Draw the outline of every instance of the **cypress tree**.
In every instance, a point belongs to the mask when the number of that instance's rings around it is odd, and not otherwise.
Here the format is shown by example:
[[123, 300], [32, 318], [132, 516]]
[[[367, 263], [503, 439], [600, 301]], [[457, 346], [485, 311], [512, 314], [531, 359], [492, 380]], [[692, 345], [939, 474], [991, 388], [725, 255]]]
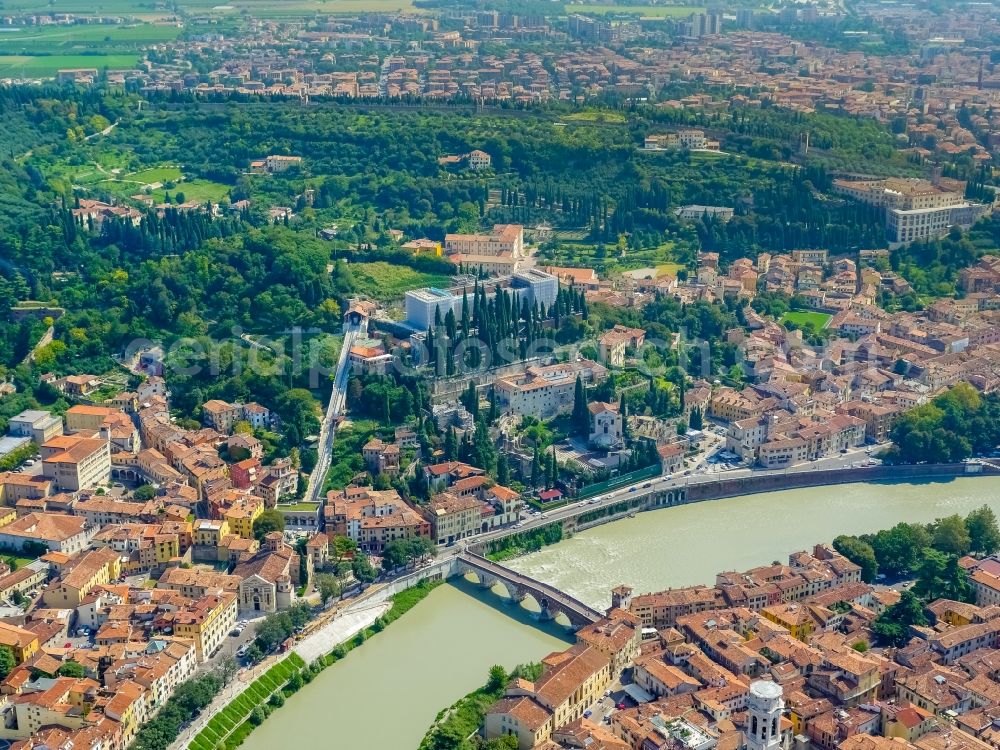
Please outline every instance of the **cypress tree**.
[[510, 485], [510, 475], [508, 459], [507, 459], [506, 454], [501, 453], [498, 457], [497, 462], [497, 471], [496, 475], [497, 483], [504, 486]]
[[574, 397], [574, 401], [571, 420], [574, 429], [577, 433], [586, 434], [589, 430], [589, 411], [585, 392], [581, 377], [578, 373], [576, 379]]
[[491, 389], [490, 396], [490, 404], [488, 416], [488, 419], [491, 424], [495, 423], [499, 417], [499, 406], [495, 387]]

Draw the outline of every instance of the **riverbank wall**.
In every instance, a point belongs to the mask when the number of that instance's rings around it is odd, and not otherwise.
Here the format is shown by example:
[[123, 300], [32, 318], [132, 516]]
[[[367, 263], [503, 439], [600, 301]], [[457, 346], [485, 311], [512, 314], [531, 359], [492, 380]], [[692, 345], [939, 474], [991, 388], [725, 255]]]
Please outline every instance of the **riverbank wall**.
[[784, 472], [770, 472], [735, 478], [721, 478], [717, 480], [678, 482], [666, 487], [642, 488], [596, 506], [584, 504], [574, 508], [561, 508], [548, 512], [550, 520], [528, 529], [510, 529], [487, 540], [468, 542], [468, 549], [478, 554], [488, 556], [502, 547], [503, 538], [515, 534], [530, 534], [551, 525], [561, 525], [563, 537], [629, 517], [635, 513], [698, 502], [778, 491], [856, 483], [914, 482], [919, 481], [949, 481], [957, 478], [1000, 475], [1000, 468], [987, 464], [942, 463], [934, 464], [859, 467], [854, 469], [792, 470]]
[[862, 482], [910, 481], [923, 480], [928, 481], [939, 480], [944, 481], [961, 477], [992, 476], [1000, 475], [1000, 471], [982, 464], [950, 464], [883, 465], [850, 469], [809, 471], [792, 471], [780, 474], [767, 474], [686, 485], [685, 502], [695, 502], [775, 491]]

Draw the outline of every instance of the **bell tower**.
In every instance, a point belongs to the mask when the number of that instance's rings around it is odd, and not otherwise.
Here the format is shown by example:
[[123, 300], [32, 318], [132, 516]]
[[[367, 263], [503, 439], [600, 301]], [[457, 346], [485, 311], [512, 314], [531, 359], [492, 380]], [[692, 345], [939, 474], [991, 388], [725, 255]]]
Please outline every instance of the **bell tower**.
[[759, 680], [751, 683], [750, 689], [746, 735], [746, 750], [777, 750], [782, 747], [781, 719], [784, 706], [782, 697], [784, 689], [778, 684], [768, 680]]

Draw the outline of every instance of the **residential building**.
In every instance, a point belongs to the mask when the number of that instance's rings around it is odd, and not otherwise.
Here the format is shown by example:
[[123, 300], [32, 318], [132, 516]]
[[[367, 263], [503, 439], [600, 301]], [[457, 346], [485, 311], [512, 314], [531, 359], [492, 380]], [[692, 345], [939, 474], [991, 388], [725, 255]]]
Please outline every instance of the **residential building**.
[[111, 470], [110, 443], [104, 439], [63, 435], [52, 438], [41, 446], [43, 474], [54, 481], [58, 488], [69, 491], [77, 491], [104, 485], [110, 480]]
[[523, 255], [523, 226], [514, 224], [501, 224], [495, 225], [491, 234], [447, 234], [445, 238], [445, 251], [449, 254], [458, 253], [476, 256], [495, 256], [507, 255], [517, 259]]
[[231, 404], [220, 400], [214, 399], [205, 402], [202, 406], [202, 412], [205, 423], [224, 435], [228, 435], [232, 430], [234, 424], [241, 419], [243, 410], [239, 404]]
[[334, 492], [329, 493], [324, 511], [326, 530], [332, 535], [346, 536], [356, 542], [365, 552], [380, 553], [389, 542], [418, 537], [431, 538], [432, 522], [406, 503], [395, 490], [378, 491], [360, 487], [349, 487], [340, 493]]
[[27, 544], [35, 542], [43, 544], [50, 550], [72, 555], [81, 551], [87, 547], [96, 530], [80, 517], [51, 513], [30, 513], [0, 528], [0, 546], [20, 551]]
[[638, 349], [644, 342], [646, 332], [642, 329], [634, 329], [616, 324], [613, 328], [602, 334], [598, 340], [600, 357], [606, 365], [620, 367], [624, 365], [626, 348]]
[[80, 606], [83, 600], [95, 587], [109, 583], [120, 575], [121, 567], [120, 555], [109, 548], [100, 548], [83, 554], [42, 592], [42, 598], [47, 606], [56, 609], [60, 608], [75, 609]]
[[194, 642], [198, 663], [204, 662], [219, 649], [236, 623], [238, 611], [238, 596], [232, 592], [222, 592], [217, 594], [206, 595], [196, 600], [193, 604], [178, 611], [173, 618], [174, 636], [181, 638], [187, 638]]
[[445, 492], [433, 495], [427, 505], [421, 507], [420, 511], [431, 524], [432, 539], [438, 544], [451, 544], [480, 533], [482, 524], [482, 502], [473, 496], [461, 497], [450, 492]]
[[38, 410], [27, 410], [11, 418], [8, 425], [8, 433], [12, 436], [30, 438], [35, 444], [40, 446], [49, 440], [63, 433], [63, 423], [62, 418], [52, 416], [50, 412]]
[[576, 378], [578, 374], [585, 384], [602, 382], [607, 376], [608, 371], [604, 366], [589, 360], [545, 366], [529, 366], [523, 375], [498, 378], [494, 386], [500, 403], [506, 411], [516, 414], [528, 414], [546, 417], [569, 410], [572, 406], [575, 392]]
[[506, 735], [516, 736], [520, 750], [530, 750], [547, 740], [556, 729], [581, 718], [585, 710], [602, 696], [604, 690], [611, 681], [610, 659], [586, 643], [578, 643], [565, 651], [554, 653], [542, 660], [543, 670], [541, 677], [533, 683], [520, 679], [512, 681], [505, 692], [505, 696], [488, 710], [485, 719], [485, 734], [488, 739]]
[[100, 406], [82, 405], [73, 405], [65, 414], [66, 429], [72, 431], [87, 431], [96, 432], [100, 430], [101, 426], [108, 417], [120, 412], [118, 409]]
[[23, 663], [32, 657], [40, 648], [37, 633], [0, 621], [0, 644], [9, 648], [13, 654], [16, 665]]

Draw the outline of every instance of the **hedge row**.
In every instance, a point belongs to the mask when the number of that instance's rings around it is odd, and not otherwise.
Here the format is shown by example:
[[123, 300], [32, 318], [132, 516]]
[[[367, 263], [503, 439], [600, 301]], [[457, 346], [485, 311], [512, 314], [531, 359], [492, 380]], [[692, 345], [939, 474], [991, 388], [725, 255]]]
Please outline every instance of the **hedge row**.
[[268, 700], [270, 696], [282, 688], [294, 674], [299, 673], [305, 666], [304, 660], [297, 654], [293, 652], [254, 681], [238, 696], [231, 701], [214, 716], [190, 743], [189, 747], [193, 750], [216, 750], [220, 744], [228, 741], [231, 735], [239, 729], [254, 709]]

